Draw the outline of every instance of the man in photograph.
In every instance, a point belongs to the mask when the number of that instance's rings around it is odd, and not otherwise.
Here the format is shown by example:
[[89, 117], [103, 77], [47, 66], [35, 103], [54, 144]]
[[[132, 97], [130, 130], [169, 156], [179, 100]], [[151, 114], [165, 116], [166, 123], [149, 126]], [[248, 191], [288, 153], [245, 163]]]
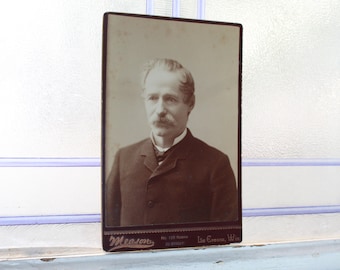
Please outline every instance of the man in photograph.
[[119, 149], [116, 154], [113, 166], [105, 184], [105, 221], [107, 226], [133, 226], [157, 224], [226, 221], [233, 221], [238, 219], [238, 195], [235, 177], [227, 155], [194, 137], [187, 126], [188, 119], [195, 104], [194, 81], [191, 73], [178, 62], [170, 59], [154, 59], [147, 63], [144, 70], [142, 80], [142, 95], [144, 100], [147, 117], [151, 129], [150, 137], [129, 146]]

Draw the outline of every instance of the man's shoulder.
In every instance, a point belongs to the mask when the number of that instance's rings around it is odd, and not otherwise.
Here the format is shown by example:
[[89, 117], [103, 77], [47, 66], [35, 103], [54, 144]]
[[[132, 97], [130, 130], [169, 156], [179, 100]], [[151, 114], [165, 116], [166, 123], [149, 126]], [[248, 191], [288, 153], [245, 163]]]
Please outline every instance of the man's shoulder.
[[218, 149], [213, 146], [212, 146], [205, 142], [200, 139], [196, 138], [194, 138], [195, 140], [195, 144], [197, 148], [197, 149], [201, 149], [201, 151], [203, 151], [218, 155], [225, 155], [222, 151]]
[[145, 138], [147, 139], [144, 139], [129, 145], [121, 147], [119, 150], [120, 153], [128, 153], [138, 151], [143, 146], [151, 140], [149, 138]]
[[227, 155], [220, 150], [199, 139], [195, 137], [192, 137], [192, 140], [193, 150], [198, 153], [202, 155], [208, 156], [212, 156], [216, 158], [221, 157], [227, 157]]

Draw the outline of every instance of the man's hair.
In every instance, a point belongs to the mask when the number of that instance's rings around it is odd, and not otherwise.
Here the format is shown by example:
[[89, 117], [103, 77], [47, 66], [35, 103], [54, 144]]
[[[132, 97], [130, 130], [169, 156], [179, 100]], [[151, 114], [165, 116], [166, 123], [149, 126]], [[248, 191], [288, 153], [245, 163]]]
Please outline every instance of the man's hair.
[[142, 88], [144, 92], [145, 82], [150, 71], [156, 68], [159, 68], [171, 72], [176, 72], [180, 75], [179, 90], [185, 95], [184, 103], [194, 103], [194, 90], [195, 92], [194, 80], [189, 70], [188, 70], [177, 61], [172, 59], [158, 58], [147, 61], [143, 68], [142, 75]]

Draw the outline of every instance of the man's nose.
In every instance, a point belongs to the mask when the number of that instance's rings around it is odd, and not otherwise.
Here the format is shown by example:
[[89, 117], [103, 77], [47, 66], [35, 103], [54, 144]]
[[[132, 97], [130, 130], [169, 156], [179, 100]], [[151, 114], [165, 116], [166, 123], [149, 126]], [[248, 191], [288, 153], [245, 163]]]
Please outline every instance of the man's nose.
[[166, 114], [166, 110], [164, 102], [162, 99], [159, 99], [157, 104], [156, 111], [158, 115], [164, 115]]

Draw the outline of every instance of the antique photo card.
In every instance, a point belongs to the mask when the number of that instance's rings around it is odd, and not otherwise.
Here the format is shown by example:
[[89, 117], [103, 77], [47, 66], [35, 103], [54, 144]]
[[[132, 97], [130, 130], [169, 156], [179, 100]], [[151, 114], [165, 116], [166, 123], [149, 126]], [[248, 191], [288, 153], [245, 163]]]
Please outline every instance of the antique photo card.
[[102, 104], [102, 228], [103, 250], [108, 251], [122, 251], [220, 245], [242, 242], [241, 169], [241, 102], [242, 24], [218, 22], [109, 12], [104, 14], [103, 29]]

